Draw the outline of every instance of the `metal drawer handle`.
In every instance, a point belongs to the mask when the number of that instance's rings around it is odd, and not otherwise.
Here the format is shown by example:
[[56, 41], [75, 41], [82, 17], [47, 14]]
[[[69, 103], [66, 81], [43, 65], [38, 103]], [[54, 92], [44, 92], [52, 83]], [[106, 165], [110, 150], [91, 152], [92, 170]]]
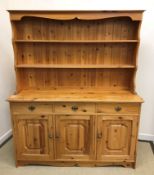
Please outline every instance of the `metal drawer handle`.
[[75, 111], [79, 110], [78, 109], [78, 106], [74, 106], [76, 105], [72, 106], [72, 110]]
[[119, 106], [116, 106], [115, 109], [115, 111], [119, 112], [120, 111], [123, 109]]
[[35, 110], [35, 106], [32, 105], [27, 108], [31, 111], [34, 111]]

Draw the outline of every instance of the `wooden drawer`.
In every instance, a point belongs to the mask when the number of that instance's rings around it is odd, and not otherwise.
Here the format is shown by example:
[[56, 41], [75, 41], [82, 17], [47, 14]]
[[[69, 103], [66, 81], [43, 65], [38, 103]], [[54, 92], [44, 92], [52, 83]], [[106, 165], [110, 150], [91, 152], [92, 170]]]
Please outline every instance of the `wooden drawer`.
[[79, 113], [84, 114], [91, 113], [95, 113], [95, 104], [91, 103], [58, 103], [56, 104], [55, 105], [55, 113], [61, 113], [68, 114], [66, 113], [77, 114]]
[[44, 103], [12, 103], [11, 105], [11, 109], [13, 114], [51, 114], [53, 112], [53, 108], [52, 104]]
[[119, 103], [121, 104], [115, 103], [104, 103], [100, 104], [97, 104], [96, 111], [97, 113], [110, 114], [139, 114], [140, 112], [140, 104], [138, 103], [125, 103], [123, 104]]

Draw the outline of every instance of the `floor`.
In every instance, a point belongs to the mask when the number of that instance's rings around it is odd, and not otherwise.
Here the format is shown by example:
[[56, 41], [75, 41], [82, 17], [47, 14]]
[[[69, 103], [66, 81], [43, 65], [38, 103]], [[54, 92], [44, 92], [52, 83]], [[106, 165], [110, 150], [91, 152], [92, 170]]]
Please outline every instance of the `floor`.
[[91, 175], [154, 175], [154, 155], [151, 148], [149, 143], [145, 142], [138, 142], [138, 147], [137, 166], [135, 170], [130, 168], [116, 167], [87, 167], [60, 167], [40, 166], [28, 166], [16, 168], [13, 156], [13, 148], [12, 139], [6, 143], [1, 149], [0, 147], [0, 175], [22, 175], [20, 174], [27, 175], [49, 175], [47, 174], [54, 175], [86, 175], [84, 174]]

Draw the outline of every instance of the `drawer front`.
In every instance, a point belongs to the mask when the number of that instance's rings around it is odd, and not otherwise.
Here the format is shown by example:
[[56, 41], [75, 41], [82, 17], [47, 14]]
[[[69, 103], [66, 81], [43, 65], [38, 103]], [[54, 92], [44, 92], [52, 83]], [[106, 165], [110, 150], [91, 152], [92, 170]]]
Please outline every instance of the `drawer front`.
[[97, 104], [96, 111], [97, 113], [108, 114], [140, 114], [140, 104], [138, 103], [132, 103], [134, 104], [130, 103], [132, 104], [129, 103], [125, 104], [111, 103], [104, 103], [102, 104]]
[[53, 112], [53, 108], [52, 104], [44, 103], [14, 103], [12, 104], [11, 105], [11, 109], [13, 114], [51, 114]]
[[80, 113], [80, 114], [95, 113], [95, 104], [91, 103], [57, 103], [59, 104], [55, 104], [54, 107], [54, 111], [55, 113], [59, 113], [62, 114], [60, 113], [68, 114], [66, 113], [76, 114]]
[[138, 103], [123, 103], [125, 104], [119, 103], [100, 103], [96, 104], [96, 111], [95, 108], [95, 104], [93, 103], [69, 103], [65, 102], [63, 103], [52, 103], [54, 104], [48, 103], [12, 103], [11, 106], [11, 110], [13, 114], [50, 114], [54, 113], [61, 114], [92, 114], [96, 112], [98, 114], [138, 114], [136, 115], [140, 114], [140, 104]]

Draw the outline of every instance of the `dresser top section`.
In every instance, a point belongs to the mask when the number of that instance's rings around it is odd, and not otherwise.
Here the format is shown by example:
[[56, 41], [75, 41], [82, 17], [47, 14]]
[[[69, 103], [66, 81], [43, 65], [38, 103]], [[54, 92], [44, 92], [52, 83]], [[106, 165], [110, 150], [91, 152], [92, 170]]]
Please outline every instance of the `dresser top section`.
[[142, 100], [135, 92], [135, 75], [137, 67], [137, 62], [136, 60], [138, 47], [140, 40], [139, 34], [143, 11], [137, 10], [128, 11], [122, 10], [124, 11], [10, 11], [10, 18], [12, 22], [13, 36], [13, 43], [15, 54], [15, 64], [17, 80], [17, 94], [10, 97], [8, 101], [40, 101], [61, 101], [104, 102], [142, 102]]
[[27, 16], [34, 17], [39, 17], [51, 19], [68, 20], [76, 19], [89, 20], [93, 20], [109, 18], [116, 17], [130, 17], [132, 20], [137, 21], [141, 21], [142, 19], [142, 15], [144, 11], [145, 10], [108, 10], [110, 11], [104, 10], [98, 11], [94, 10], [88, 11], [90, 10], [83, 10], [79, 11], [79, 10], [72, 11], [68, 10], [58, 11], [51, 11], [33, 10], [35, 11], [29, 10], [8, 10], [10, 14], [10, 17], [12, 21], [16, 21], [20, 20], [24, 17], [29, 17]]

